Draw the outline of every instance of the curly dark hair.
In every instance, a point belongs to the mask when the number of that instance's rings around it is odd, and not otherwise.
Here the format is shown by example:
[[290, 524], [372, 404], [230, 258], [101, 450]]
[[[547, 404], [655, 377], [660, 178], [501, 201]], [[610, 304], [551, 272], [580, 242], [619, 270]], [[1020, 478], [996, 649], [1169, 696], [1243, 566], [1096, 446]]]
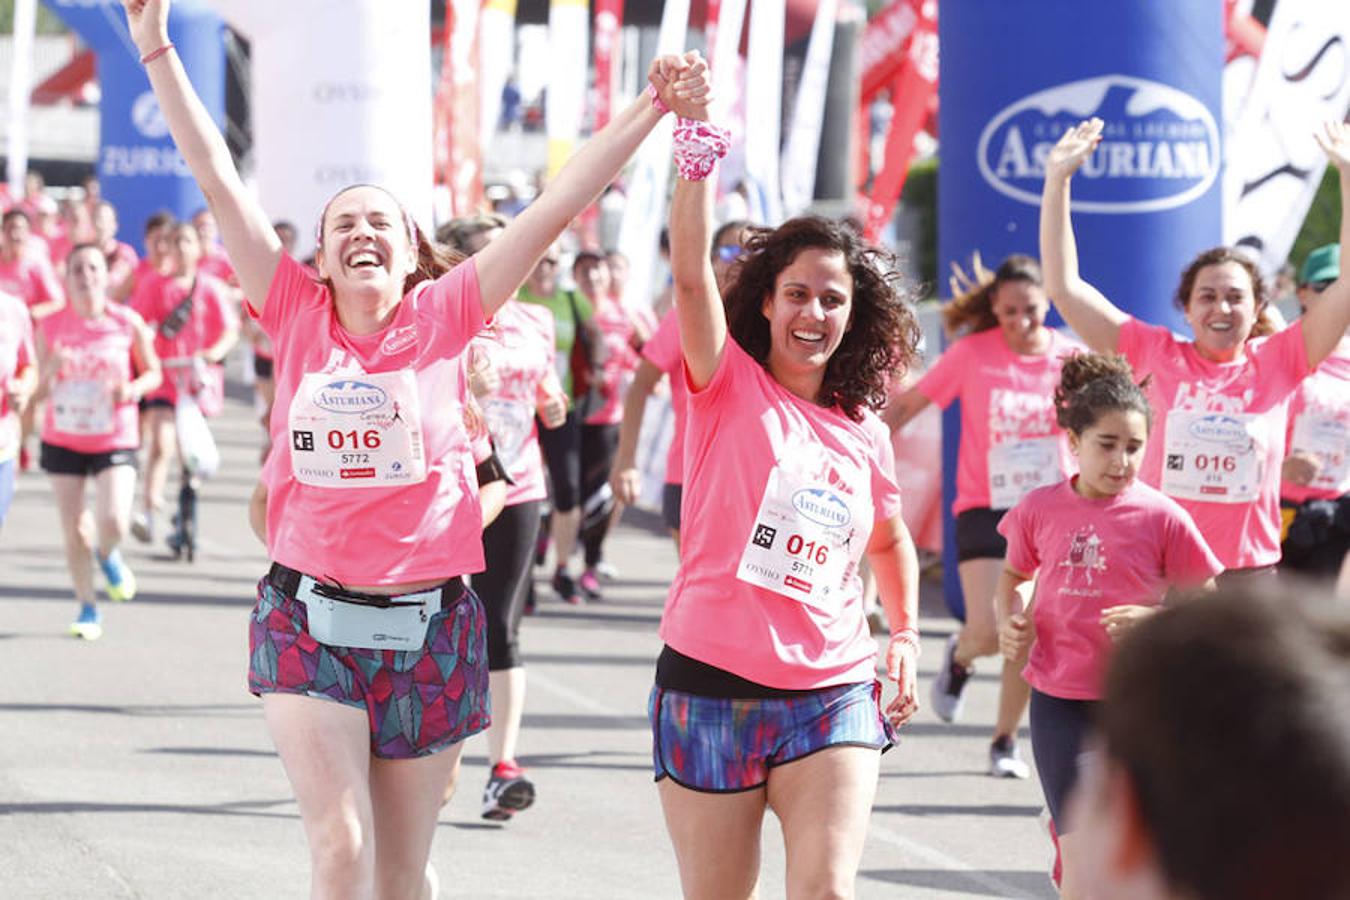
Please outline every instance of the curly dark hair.
[[1135, 383], [1130, 363], [1120, 354], [1074, 353], [1062, 365], [1060, 383], [1055, 390], [1054, 401], [1057, 422], [1061, 427], [1078, 435], [1094, 425], [1104, 412], [1133, 410], [1142, 413], [1150, 430], [1152, 425], [1152, 410], [1143, 390], [1143, 384]]
[[1247, 340], [1271, 335], [1277, 330], [1268, 312], [1268, 296], [1266, 284], [1257, 265], [1244, 253], [1232, 247], [1220, 246], [1203, 251], [1194, 258], [1183, 271], [1174, 299], [1175, 306], [1184, 313], [1187, 309], [1194, 285], [1200, 271], [1206, 267], [1225, 264], [1230, 262], [1238, 264], [1249, 276], [1255, 301], [1256, 319]]
[[867, 245], [855, 232], [837, 222], [816, 215], [791, 219], [775, 229], [747, 228], [744, 254], [733, 267], [724, 299], [730, 336], [763, 366], [768, 360], [771, 338], [769, 324], [762, 312], [763, 301], [774, 293], [778, 275], [805, 249], [813, 248], [843, 254], [852, 280], [852, 317], [849, 329], [826, 365], [820, 401], [838, 405], [851, 419], [860, 420], [863, 408], [879, 409], [886, 400], [888, 379], [901, 376], [915, 360], [921, 332], [910, 304], [910, 292], [899, 273], [894, 255], [881, 248]]

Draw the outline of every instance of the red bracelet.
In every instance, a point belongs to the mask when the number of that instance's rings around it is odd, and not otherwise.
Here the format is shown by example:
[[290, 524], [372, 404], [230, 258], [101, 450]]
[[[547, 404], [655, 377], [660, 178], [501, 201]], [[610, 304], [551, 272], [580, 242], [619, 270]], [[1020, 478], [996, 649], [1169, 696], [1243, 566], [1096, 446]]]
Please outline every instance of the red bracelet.
[[671, 111], [669, 107], [660, 97], [655, 85], [649, 83], [646, 91], [650, 98], [653, 107], [661, 116]]
[[173, 50], [175, 46], [171, 41], [159, 48], [148, 53], [142, 57], [140, 61], [142, 65], [146, 65]]

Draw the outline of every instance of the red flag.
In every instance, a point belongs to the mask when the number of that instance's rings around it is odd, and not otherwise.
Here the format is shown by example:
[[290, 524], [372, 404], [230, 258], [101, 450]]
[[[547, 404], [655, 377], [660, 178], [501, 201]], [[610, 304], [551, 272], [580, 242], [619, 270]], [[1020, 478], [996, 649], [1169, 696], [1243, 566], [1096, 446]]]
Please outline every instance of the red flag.
[[478, 132], [477, 47], [479, 0], [447, 0], [442, 66], [434, 103], [435, 162], [438, 180], [449, 188], [451, 199], [451, 215], [458, 216], [469, 214], [480, 207], [483, 197], [481, 151]]
[[620, 33], [623, 24], [624, 0], [593, 0], [594, 28], [593, 34], [596, 105], [593, 130], [598, 131], [608, 123], [612, 116], [614, 104], [614, 71]]
[[861, 101], [868, 104], [876, 94], [892, 82], [905, 60], [904, 50], [920, 16], [919, 3], [914, 0], [895, 0], [891, 4], [880, 11], [867, 22], [860, 40], [861, 74]]

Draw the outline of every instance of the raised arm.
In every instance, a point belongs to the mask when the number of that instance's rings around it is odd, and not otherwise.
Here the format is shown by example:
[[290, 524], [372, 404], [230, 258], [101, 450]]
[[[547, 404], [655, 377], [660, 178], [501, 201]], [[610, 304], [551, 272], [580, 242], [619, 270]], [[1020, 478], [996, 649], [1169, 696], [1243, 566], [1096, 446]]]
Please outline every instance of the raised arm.
[[[535, 201], [510, 222], [500, 236], [476, 254], [479, 285], [485, 315], [490, 317], [521, 285], [548, 248], [568, 224], [585, 209], [616, 176], [662, 117], [646, 93], [642, 93], [573, 156]], [[706, 87], [706, 66], [696, 70], [678, 57], [662, 57], [652, 62], [652, 70], [672, 68], [682, 64], [687, 88]]]
[[1350, 326], [1350, 272], [1346, 271], [1350, 259], [1350, 129], [1342, 122], [1328, 121], [1315, 137], [1338, 171], [1341, 203], [1341, 221], [1339, 235], [1340, 259], [1340, 274], [1336, 281], [1327, 287], [1318, 303], [1312, 305], [1304, 316], [1303, 334], [1309, 365], [1315, 367], [1330, 354]]
[[1066, 132], [1052, 150], [1046, 162], [1046, 178], [1042, 196], [1039, 232], [1040, 254], [1046, 292], [1070, 327], [1095, 351], [1105, 353], [1115, 352], [1118, 348], [1121, 325], [1130, 318], [1096, 289], [1080, 277], [1076, 245], [1070, 218], [1070, 182], [1073, 175], [1101, 141], [1102, 120], [1094, 118], [1083, 122]]
[[[175, 51], [169, 50], [146, 62], [147, 75], [177, 147], [187, 163], [218, 224], [220, 234], [246, 296], [260, 312], [283, 250], [261, 205], [243, 185], [221, 133], [198, 98]], [[123, 0], [133, 41], [144, 58], [169, 45], [167, 26], [170, 0]]]

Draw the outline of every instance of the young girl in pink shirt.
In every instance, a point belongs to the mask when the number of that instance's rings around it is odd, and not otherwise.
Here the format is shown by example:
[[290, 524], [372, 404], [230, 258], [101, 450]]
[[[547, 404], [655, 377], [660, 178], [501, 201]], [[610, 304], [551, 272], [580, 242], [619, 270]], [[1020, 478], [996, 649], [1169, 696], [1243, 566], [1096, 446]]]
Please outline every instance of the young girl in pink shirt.
[[[1004, 513], [1032, 488], [1062, 480], [1070, 472], [1067, 445], [1057, 425], [1051, 398], [1064, 359], [1082, 345], [1045, 325], [1049, 304], [1036, 260], [1014, 254], [990, 274], [976, 261], [974, 277], [955, 280], [954, 298], [942, 311], [947, 332], [961, 335], [917, 383], [888, 406], [884, 419], [896, 431], [933, 402], [944, 409], [959, 399], [962, 422], [956, 481], [957, 495], [953, 505], [959, 576], [965, 600], [965, 623], [950, 639], [931, 690], [934, 711], [946, 722], [958, 721], [976, 658], [999, 652], [992, 595], [1006, 547], [996, 528]], [[1029, 770], [1016, 747], [1015, 736], [1030, 696], [1015, 664], [1003, 664], [998, 713], [989, 750], [989, 772], [996, 777], [1029, 777]]]
[[[1002, 650], [1009, 661], [1028, 659], [1022, 674], [1031, 688], [1031, 732], [1037, 769], [1060, 847], [1063, 867], [1061, 897], [1083, 897], [1077, 874], [1074, 839], [1061, 813], [1077, 769], [1079, 751], [1091, 719], [1113, 643], [1157, 609], [1169, 587], [1193, 588], [1208, 582], [1223, 569], [1188, 514], [1175, 501], [1136, 479], [1148, 439], [1151, 412], [1143, 390], [1133, 382], [1129, 364], [1121, 356], [1077, 355], [1064, 364], [1061, 381], [1054, 394], [1057, 420], [1066, 431], [1079, 471], [1068, 481], [1033, 490], [998, 525], [1009, 549], [996, 591]], [[1017, 587], [1036, 578], [1035, 598], [1029, 622]]]
[[[879, 752], [916, 710], [917, 560], [902, 517], [888, 432], [872, 410], [883, 401], [887, 374], [911, 363], [919, 332], [885, 253], [866, 246], [848, 227], [819, 218], [801, 218], [753, 235], [723, 303], [708, 258], [714, 194], [713, 163], [726, 149], [725, 133], [706, 123], [706, 93], [665, 87], [658, 73], [659, 98], [683, 115], [674, 132], [679, 173], [671, 210], [672, 271], [688, 396], [681, 566], [669, 593], [659, 632], [664, 642], [650, 702], [654, 770], [686, 897], [750, 897], [757, 883], [762, 819], [770, 801], [782, 823], [788, 858], [788, 896], [851, 896], [879, 771]], [[899, 693], [883, 712], [857, 566], [865, 552], [874, 569], [893, 631], [885, 666]], [[703, 68], [695, 55], [680, 67]]]
[[[1124, 312], [1080, 276], [1070, 214], [1070, 179], [1101, 141], [1103, 122], [1094, 118], [1068, 130], [1049, 154], [1041, 204], [1040, 243], [1048, 290], [1066, 321], [1096, 352], [1124, 354], [1140, 377], [1148, 375], [1146, 394], [1160, 421], [1160, 433], [1148, 444], [1139, 477], [1179, 502], [1190, 514], [1225, 567], [1223, 578], [1271, 577], [1280, 558], [1280, 482], [1289, 400], [1301, 381], [1332, 353], [1350, 323], [1350, 282], [1343, 274], [1324, 290], [1321, 301], [1299, 320], [1273, 335], [1262, 318], [1266, 301], [1263, 279], [1251, 260], [1232, 248], [1218, 247], [1199, 254], [1183, 272], [1176, 299], [1194, 333], [1194, 340], [1181, 339], [1165, 327], [1144, 323]], [[1317, 139], [1339, 172], [1343, 208], [1350, 209], [1350, 134], [1342, 123], [1328, 123]], [[1342, 217], [1341, 246], [1350, 241], [1350, 215]]]
[[[357, 184], [334, 195], [319, 215], [315, 272], [286, 255], [268, 217], [235, 171], [224, 140], [195, 93], [168, 37], [168, 3], [163, 0], [124, 0], [132, 36], [169, 129], [209, 204], [245, 296], [275, 348], [276, 401], [271, 422], [266, 531], [273, 568], [261, 581], [250, 625], [249, 688], [262, 697], [265, 720], [295, 792], [310, 847], [313, 896], [436, 896], [437, 888], [427, 862], [444, 791], [465, 739], [489, 723], [483, 608], [461, 577], [482, 569], [481, 512], [464, 412], [469, 390], [461, 353], [511, 295], [566, 226], [615, 176], [662, 116], [647, 96], [633, 102], [581, 149], [499, 239], [459, 265], [432, 246], [401, 204], [381, 187]], [[692, 73], [688, 87], [707, 88], [704, 73]]]

